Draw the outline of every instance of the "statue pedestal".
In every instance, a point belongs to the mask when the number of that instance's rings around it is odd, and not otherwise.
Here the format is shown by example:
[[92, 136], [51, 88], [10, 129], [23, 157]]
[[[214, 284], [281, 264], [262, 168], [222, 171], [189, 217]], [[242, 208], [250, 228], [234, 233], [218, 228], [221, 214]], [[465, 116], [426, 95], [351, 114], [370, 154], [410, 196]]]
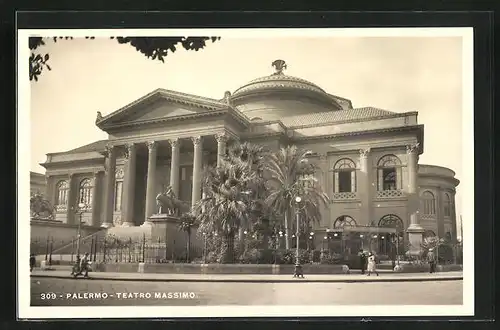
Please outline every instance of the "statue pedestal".
[[[149, 228], [151, 235], [151, 244], [159, 243], [159, 247], [163, 252], [163, 257], [170, 261], [173, 257], [180, 258], [185, 258], [187, 251], [187, 233], [179, 227], [181, 222], [179, 217], [165, 214], [157, 214], [148, 218], [148, 220], [142, 225]], [[190, 244], [192, 249], [198, 246], [196, 236], [196, 227], [191, 227], [191, 240]]]
[[416, 257], [421, 255], [422, 250], [421, 246], [423, 242], [423, 235], [425, 231], [420, 225], [410, 225], [407, 230], [410, 246], [408, 251], [408, 255]]

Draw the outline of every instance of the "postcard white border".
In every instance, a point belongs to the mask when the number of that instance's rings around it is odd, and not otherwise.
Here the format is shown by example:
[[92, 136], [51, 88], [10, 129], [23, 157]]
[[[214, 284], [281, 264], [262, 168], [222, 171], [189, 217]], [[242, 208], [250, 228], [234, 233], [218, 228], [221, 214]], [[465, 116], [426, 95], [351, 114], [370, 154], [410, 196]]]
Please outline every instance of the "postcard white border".
[[[119, 36], [163, 36], [200, 35], [219, 36], [226, 38], [321, 37], [436, 37], [455, 36], [463, 38], [463, 121], [462, 151], [463, 157], [463, 174], [461, 179], [462, 203], [462, 214], [464, 219], [474, 219], [474, 191], [473, 78], [473, 28], [361, 28], [339, 29], [308, 29], [118, 29], [96, 30], [83, 29], [79, 30], [68, 29], [18, 30], [17, 68], [18, 76], [18, 116], [17, 120], [18, 128], [18, 219], [17, 226], [18, 255], [25, 259], [29, 254], [29, 244], [25, 243], [30, 234], [29, 194], [30, 148], [30, 84], [26, 60], [29, 56], [28, 36], [64, 36], [83, 37], [91, 35], [96, 37]], [[381, 316], [465, 316], [474, 315], [474, 221], [464, 221], [463, 226], [464, 240], [463, 305], [439, 306], [432, 305], [420, 306], [339, 306], [335, 305], [319, 306], [204, 306], [152, 307], [148, 306], [86, 307], [30, 307], [30, 273], [26, 262], [17, 263], [18, 277], [18, 315], [19, 319], [76, 318], [145, 318], [239, 317], [358, 316], [362, 317]]]

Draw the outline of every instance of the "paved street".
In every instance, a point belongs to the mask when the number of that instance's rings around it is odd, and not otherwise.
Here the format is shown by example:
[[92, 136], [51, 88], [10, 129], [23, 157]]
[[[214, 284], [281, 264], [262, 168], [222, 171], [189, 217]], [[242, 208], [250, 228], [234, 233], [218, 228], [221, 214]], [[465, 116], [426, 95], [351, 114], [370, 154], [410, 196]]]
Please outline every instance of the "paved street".
[[61, 306], [82, 306], [86, 305], [99, 306], [162, 305], [167, 306], [192, 305], [290, 305], [294, 304], [313, 305], [397, 305], [401, 304], [418, 305], [439, 305], [462, 304], [463, 281], [459, 280], [453, 281], [348, 283], [260, 283], [152, 282], [70, 279], [44, 278], [31, 278], [32, 306], [56, 305]]

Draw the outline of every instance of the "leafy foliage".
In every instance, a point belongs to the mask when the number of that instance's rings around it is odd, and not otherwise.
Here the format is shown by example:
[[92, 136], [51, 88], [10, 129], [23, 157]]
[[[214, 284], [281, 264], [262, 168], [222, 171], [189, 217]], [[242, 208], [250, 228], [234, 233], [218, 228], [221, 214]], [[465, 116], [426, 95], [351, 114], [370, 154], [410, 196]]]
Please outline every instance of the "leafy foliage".
[[44, 198], [43, 194], [37, 192], [37, 193], [32, 194], [30, 197], [30, 207], [31, 215], [35, 217], [53, 218], [54, 209], [50, 202]]
[[305, 150], [300, 150], [295, 146], [288, 146], [270, 155], [266, 165], [266, 170], [270, 173], [271, 177], [268, 181], [268, 185], [270, 192], [266, 199], [266, 203], [279, 214], [283, 217], [285, 232], [289, 234], [285, 236], [286, 248], [290, 247], [290, 234], [288, 231], [291, 213], [294, 209], [294, 198], [298, 196], [303, 197], [305, 220], [298, 229], [303, 231], [310, 227], [311, 223], [319, 222], [321, 218], [321, 207], [327, 207], [329, 204], [329, 198], [316, 183], [317, 179], [315, 175], [317, 168], [314, 164], [310, 163], [307, 158], [310, 152]]
[[[164, 58], [170, 53], [174, 52], [180, 47], [186, 50], [192, 50], [197, 51], [204, 48], [209, 41], [214, 42], [220, 39], [220, 37], [115, 37], [110, 37], [121, 44], [129, 44], [146, 57], [153, 60], [158, 60], [164, 63]], [[74, 37], [54, 37], [50, 38], [34, 37], [29, 37], [29, 46], [31, 53], [29, 60], [29, 69], [30, 81], [34, 80], [37, 81], [45, 68], [50, 71], [52, 69], [47, 62], [50, 58], [49, 54], [43, 54], [37, 53], [40, 47], [46, 45], [46, 40], [52, 39], [55, 43], [58, 40], [72, 40]], [[95, 37], [84, 37], [87, 39], [95, 39]]]

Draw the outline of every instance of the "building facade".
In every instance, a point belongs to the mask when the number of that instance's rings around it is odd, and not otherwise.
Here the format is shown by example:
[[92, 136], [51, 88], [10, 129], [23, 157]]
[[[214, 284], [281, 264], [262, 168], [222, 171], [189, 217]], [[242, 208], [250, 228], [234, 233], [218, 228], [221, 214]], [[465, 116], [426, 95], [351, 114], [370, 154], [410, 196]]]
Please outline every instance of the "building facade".
[[170, 184], [179, 198], [194, 203], [202, 197], [201, 178], [203, 165], [219, 163], [228, 143], [233, 140], [264, 144], [273, 151], [290, 144], [313, 151], [309, 158], [319, 166], [320, 184], [331, 200], [330, 207], [323, 210], [321, 222], [314, 229], [316, 233], [330, 232], [351, 226], [358, 228], [395, 228], [409, 241], [421, 239], [423, 234], [456, 237], [455, 190], [459, 182], [452, 170], [437, 166], [418, 164], [419, 155], [424, 152], [424, 126], [418, 123], [417, 112], [396, 113], [372, 107], [354, 108], [350, 100], [330, 94], [315, 84], [283, 73], [284, 66], [274, 61], [275, 73], [249, 82], [232, 93], [227, 91], [222, 98], [217, 100], [163, 89], [158, 89], [120, 109], [103, 116], [98, 112], [95, 124], [108, 134], [108, 139], [99, 141], [65, 152], [48, 154], [44, 165], [48, 179], [48, 197], [56, 208], [56, 219], [69, 224], [75, 223], [74, 209], [80, 202], [85, 204], [83, 219], [88, 225], [107, 227], [120, 226], [127, 227], [140, 226], [156, 213], [156, 196]]

